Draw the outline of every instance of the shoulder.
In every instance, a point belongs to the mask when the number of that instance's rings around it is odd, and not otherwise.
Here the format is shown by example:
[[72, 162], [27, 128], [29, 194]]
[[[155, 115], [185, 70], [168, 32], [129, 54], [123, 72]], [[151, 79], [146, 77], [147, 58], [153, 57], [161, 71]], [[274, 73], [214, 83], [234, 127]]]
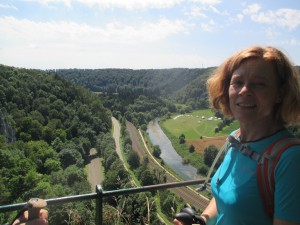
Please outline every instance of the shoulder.
[[238, 136], [239, 138], [240, 133], [240, 129], [235, 129], [237, 130], [232, 131], [229, 136], [233, 136], [237, 138]]
[[[291, 161], [299, 160], [300, 154], [300, 140], [299, 138], [294, 136], [292, 133], [285, 129], [279, 132], [278, 133], [277, 137], [274, 141], [274, 147], [275, 145], [277, 149], [282, 149], [283, 152], [279, 160], [279, 162], [284, 163], [284, 162], [287, 163]], [[300, 167], [300, 162], [299, 165]]]
[[277, 137], [277, 141], [274, 143], [278, 145], [275, 147], [279, 148], [284, 149], [284, 151], [282, 157], [284, 158], [288, 157], [287, 158], [300, 155], [300, 138], [297, 137], [292, 134], [292, 133], [285, 129], [279, 132], [279, 136]]
[[279, 159], [276, 168], [276, 172], [278, 172], [280, 174], [287, 172], [285, 171], [295, 172], [295, 170], [298, 171], [300, 170], [300, 139], [291, 139], [289, 144], [288, 142], [287, 144], [288, 146], [282, 154]]

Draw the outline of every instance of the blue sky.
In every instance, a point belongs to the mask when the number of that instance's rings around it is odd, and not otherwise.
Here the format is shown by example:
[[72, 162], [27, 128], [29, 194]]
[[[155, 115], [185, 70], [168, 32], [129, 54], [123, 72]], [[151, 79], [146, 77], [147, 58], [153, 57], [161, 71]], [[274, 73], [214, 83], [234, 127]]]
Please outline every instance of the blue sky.
[[76, 68], [129, 68], [134, 69], [179, 68], [198, 68], [216, 66], [220, 65], [226, 58], [235, 52], [251, 45], [273, 45], [286, 53], [294, 64], [300, 65], [300, 2], [296, 0], [275, 1], [271, 0], [258, 1], [248, 0], [241, 1], [235, 0], [0, 0], [0, 64], [19, 67], [43, 69]]

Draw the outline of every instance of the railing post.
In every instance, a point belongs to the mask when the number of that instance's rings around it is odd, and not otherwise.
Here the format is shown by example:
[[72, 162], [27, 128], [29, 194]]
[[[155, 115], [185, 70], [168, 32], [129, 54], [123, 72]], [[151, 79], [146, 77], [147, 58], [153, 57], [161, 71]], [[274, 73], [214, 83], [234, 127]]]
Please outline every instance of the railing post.
[[97, 195], [96, 202], [96, 206], [95, 223], [97, 225], [102, 225], [103, 223], [102, 224], [103, 216], [102, 218], [103, 212], [103, 190], [101, 185], [99, 184], [97, 185], [96, 186], [96, 191]]

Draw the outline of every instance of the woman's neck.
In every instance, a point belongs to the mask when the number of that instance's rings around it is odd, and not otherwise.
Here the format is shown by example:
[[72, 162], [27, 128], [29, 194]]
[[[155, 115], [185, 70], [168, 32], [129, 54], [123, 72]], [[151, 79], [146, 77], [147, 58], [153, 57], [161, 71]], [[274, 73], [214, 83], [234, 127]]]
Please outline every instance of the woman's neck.
[[259, 140], [264, 138], [270, 136], [280, 130], [284, 128], [282, 124], [275, 124], [271, 126], [260, 126], [249, 124], [241, 124], [240, 127], [240, 138], [241, 142], [250, 142]]

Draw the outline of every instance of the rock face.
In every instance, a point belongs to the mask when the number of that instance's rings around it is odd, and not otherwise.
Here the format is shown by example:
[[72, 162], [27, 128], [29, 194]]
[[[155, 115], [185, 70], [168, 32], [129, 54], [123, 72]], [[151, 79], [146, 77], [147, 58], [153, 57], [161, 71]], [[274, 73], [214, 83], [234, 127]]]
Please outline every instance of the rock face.
[[6, 110], [5, 108], [1, 108], [0, 111], [0, 135], [4, 135], [6, 138], [7, 142], [12, 142], [16, 141], [15, 133], [14, 129], [10, 126], [8, 119], [8, 115]]

